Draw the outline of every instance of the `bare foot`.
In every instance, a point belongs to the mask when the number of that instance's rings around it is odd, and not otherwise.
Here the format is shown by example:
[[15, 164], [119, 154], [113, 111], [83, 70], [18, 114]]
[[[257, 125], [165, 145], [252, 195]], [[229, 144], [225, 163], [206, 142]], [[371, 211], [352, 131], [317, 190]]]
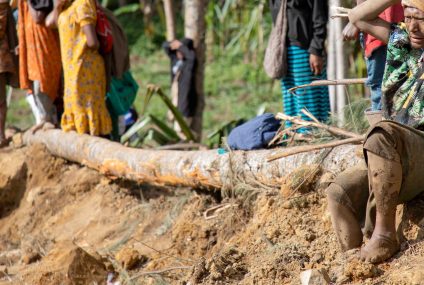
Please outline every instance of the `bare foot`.
[[380, 235], [374, 235], [371, 239], [361, 250], [361, 260], [372, 263], [379, 263], [384, 261], [388, 259], [394, 255], [400, 248], [399, 242], [397, 240], [395, 234], [391, 237]]

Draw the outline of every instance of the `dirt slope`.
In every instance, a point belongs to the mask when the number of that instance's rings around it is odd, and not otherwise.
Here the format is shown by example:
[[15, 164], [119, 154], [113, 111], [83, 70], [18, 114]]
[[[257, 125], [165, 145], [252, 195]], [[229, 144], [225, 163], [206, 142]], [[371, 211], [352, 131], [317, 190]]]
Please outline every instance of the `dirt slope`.
[[247, 197], [235, 199], [222, 199], [218, 193], [214, 196], [190, 189], [157, 188], [104, 177], [94, 171], [51, 156], [40, 145], [29, 148], [0, 150], [0, 284], [105, 284], [109, 272], [123, 284], [300, 284], [299, 275], [304, 269], [325, 268], [334, 282], [357, 284], [424, 284], [424, 199], [418, 199], [404, 207], [399, 207], [399, 232], [402, 239], [402, 251], [390, 261], [377, 267], [358, 262], [354, 252], [340, 254], [331, 226], [322, 189], [316, 186], [319, 175], [310, 184], [310, 189], [302, 189], [302, 197], [288, 199], [285, 186], [283, 192], [262, 188], [255, 201]]

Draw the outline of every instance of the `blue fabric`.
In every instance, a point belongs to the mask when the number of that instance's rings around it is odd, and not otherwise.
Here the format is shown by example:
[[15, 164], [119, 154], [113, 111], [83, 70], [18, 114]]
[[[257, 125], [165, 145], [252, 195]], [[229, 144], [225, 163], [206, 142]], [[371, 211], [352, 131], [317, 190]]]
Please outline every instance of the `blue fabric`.
[[386, 60], [387, 50], [387, 46], [381, 46], [373, 51], [372, 55], [368, 58], [366, 58], [367, 70], [367, 74], [368, 76], [366, 84], [370, 89], [371, 97], [371, 107], [372, 111], [382, 110], [381, 97], [382, 93], [381, 89], [384, 73]]
[[230, 148], [234, 150], [250, 150], [266, 148], [275, 135], [280, 126], [280, 121], [276, 119], [272, 113], [267, 113], [260, 116], [256, 117], [249, 121], [233, 129], [229, 134], [227, 142]]
[[[282, 79], [283, 109], [284, 113], [290, 116], [300, 116], [302, 119], [310, 121], [310, 118], [301, 113], [301, 109], [306, 109], [314, 115], [320, 121], [325, 122], [328, 118], [330, 110], [330, 104], [328, 90], [327, 86], [310, 87], [297, 90], [295, 94], [291, 94], [287, 91], [296, 86], [308, 84], [315, 80], [327, 79], [325, 70], [320, 76], [314, 76], [310, 68], [309, 59], [310, 55], [308, 51], [296, 46], [289, 46], [287, 51], [288, 69], [286, 77]], [[308, 129], [301, 129], [297, 132], [304, 132]], [[286, 126], [291, 126], [288, 122]]]

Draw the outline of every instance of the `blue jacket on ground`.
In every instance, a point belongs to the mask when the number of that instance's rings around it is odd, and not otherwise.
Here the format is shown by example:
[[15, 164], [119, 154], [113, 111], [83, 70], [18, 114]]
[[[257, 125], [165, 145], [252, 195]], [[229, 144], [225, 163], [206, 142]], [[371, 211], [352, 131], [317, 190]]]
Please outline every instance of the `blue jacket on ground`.
[[228, 137], [227, 141], [229, 146], [233, 150], [252, 150], [266, 148], [275, 135], [280, 126], [280, 120], [275, 119], [274, 115], [270, 113], [266, 113], [255, 118], [233, 129]]

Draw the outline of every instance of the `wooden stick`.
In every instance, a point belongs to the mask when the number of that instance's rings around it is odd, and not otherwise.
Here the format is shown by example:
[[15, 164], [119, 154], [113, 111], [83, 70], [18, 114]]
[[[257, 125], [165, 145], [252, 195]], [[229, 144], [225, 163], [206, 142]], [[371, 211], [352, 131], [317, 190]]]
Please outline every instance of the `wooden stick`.
[[[362, 136], [355, 133], [351, 132], [335, 127], [326, 125], [322, 123], [312, 122], [303, 120], [297, 117], [295, 117], [289, 116], [283, 113], [278, 113], [276, 116], [277, 119], [284, 120], [288, 120], [296, 124], [300, 125], [304, 127], [314, 127], [318, 128], [323, 129], [335, 135], [344, 137], [353, 138], [362, 138]], [[311, 114], [307, 112], [306, 114], [311, 115]]]
[[[323, 86], [344, 85], [361, 84], [365, 84], [365, 83], [367, 79], [365, 78], [358, 78], [356, 79], [346, 79], [326, 80], [317, 80], [313, 81], [309, 84], [301, 85], [294, 87], [288, 90], [290, 93], [294, 93], [297, 89], [303, 89], [309, 87]], [[303, 94], [294, 94], [300, 96]]]
[[333, 141], [328, 143], [313, 145], [300, 146], [291, 148], [271, 156], [267, 158], [267, 162], [271, 162], [275, 160], [293, 155], [301, 153], [313, 151], [327, 148], [331, 148], [342, 145], [347, 144], [359, 143], [363, 142], [364, 138], [365, 137], [362, 137], [358, 138], [350, 138], [342, 140]]
[[150, 271], [142, 272], [130, 278], [130, 280], [134, 280], [139, 278], [145, 275], [155, 275], [164, 273], [169, 271], [178, 270], [188, 270], [194, 268], [191, 266], [175, 266], [177, 267], [172, 267], [159, 270], [155, 271]]
[[340, 13], [342, 14], [334, 14], [330, 17], [331, 19], [340, 18], [348, 18], [348, 14], [344, 14]]

